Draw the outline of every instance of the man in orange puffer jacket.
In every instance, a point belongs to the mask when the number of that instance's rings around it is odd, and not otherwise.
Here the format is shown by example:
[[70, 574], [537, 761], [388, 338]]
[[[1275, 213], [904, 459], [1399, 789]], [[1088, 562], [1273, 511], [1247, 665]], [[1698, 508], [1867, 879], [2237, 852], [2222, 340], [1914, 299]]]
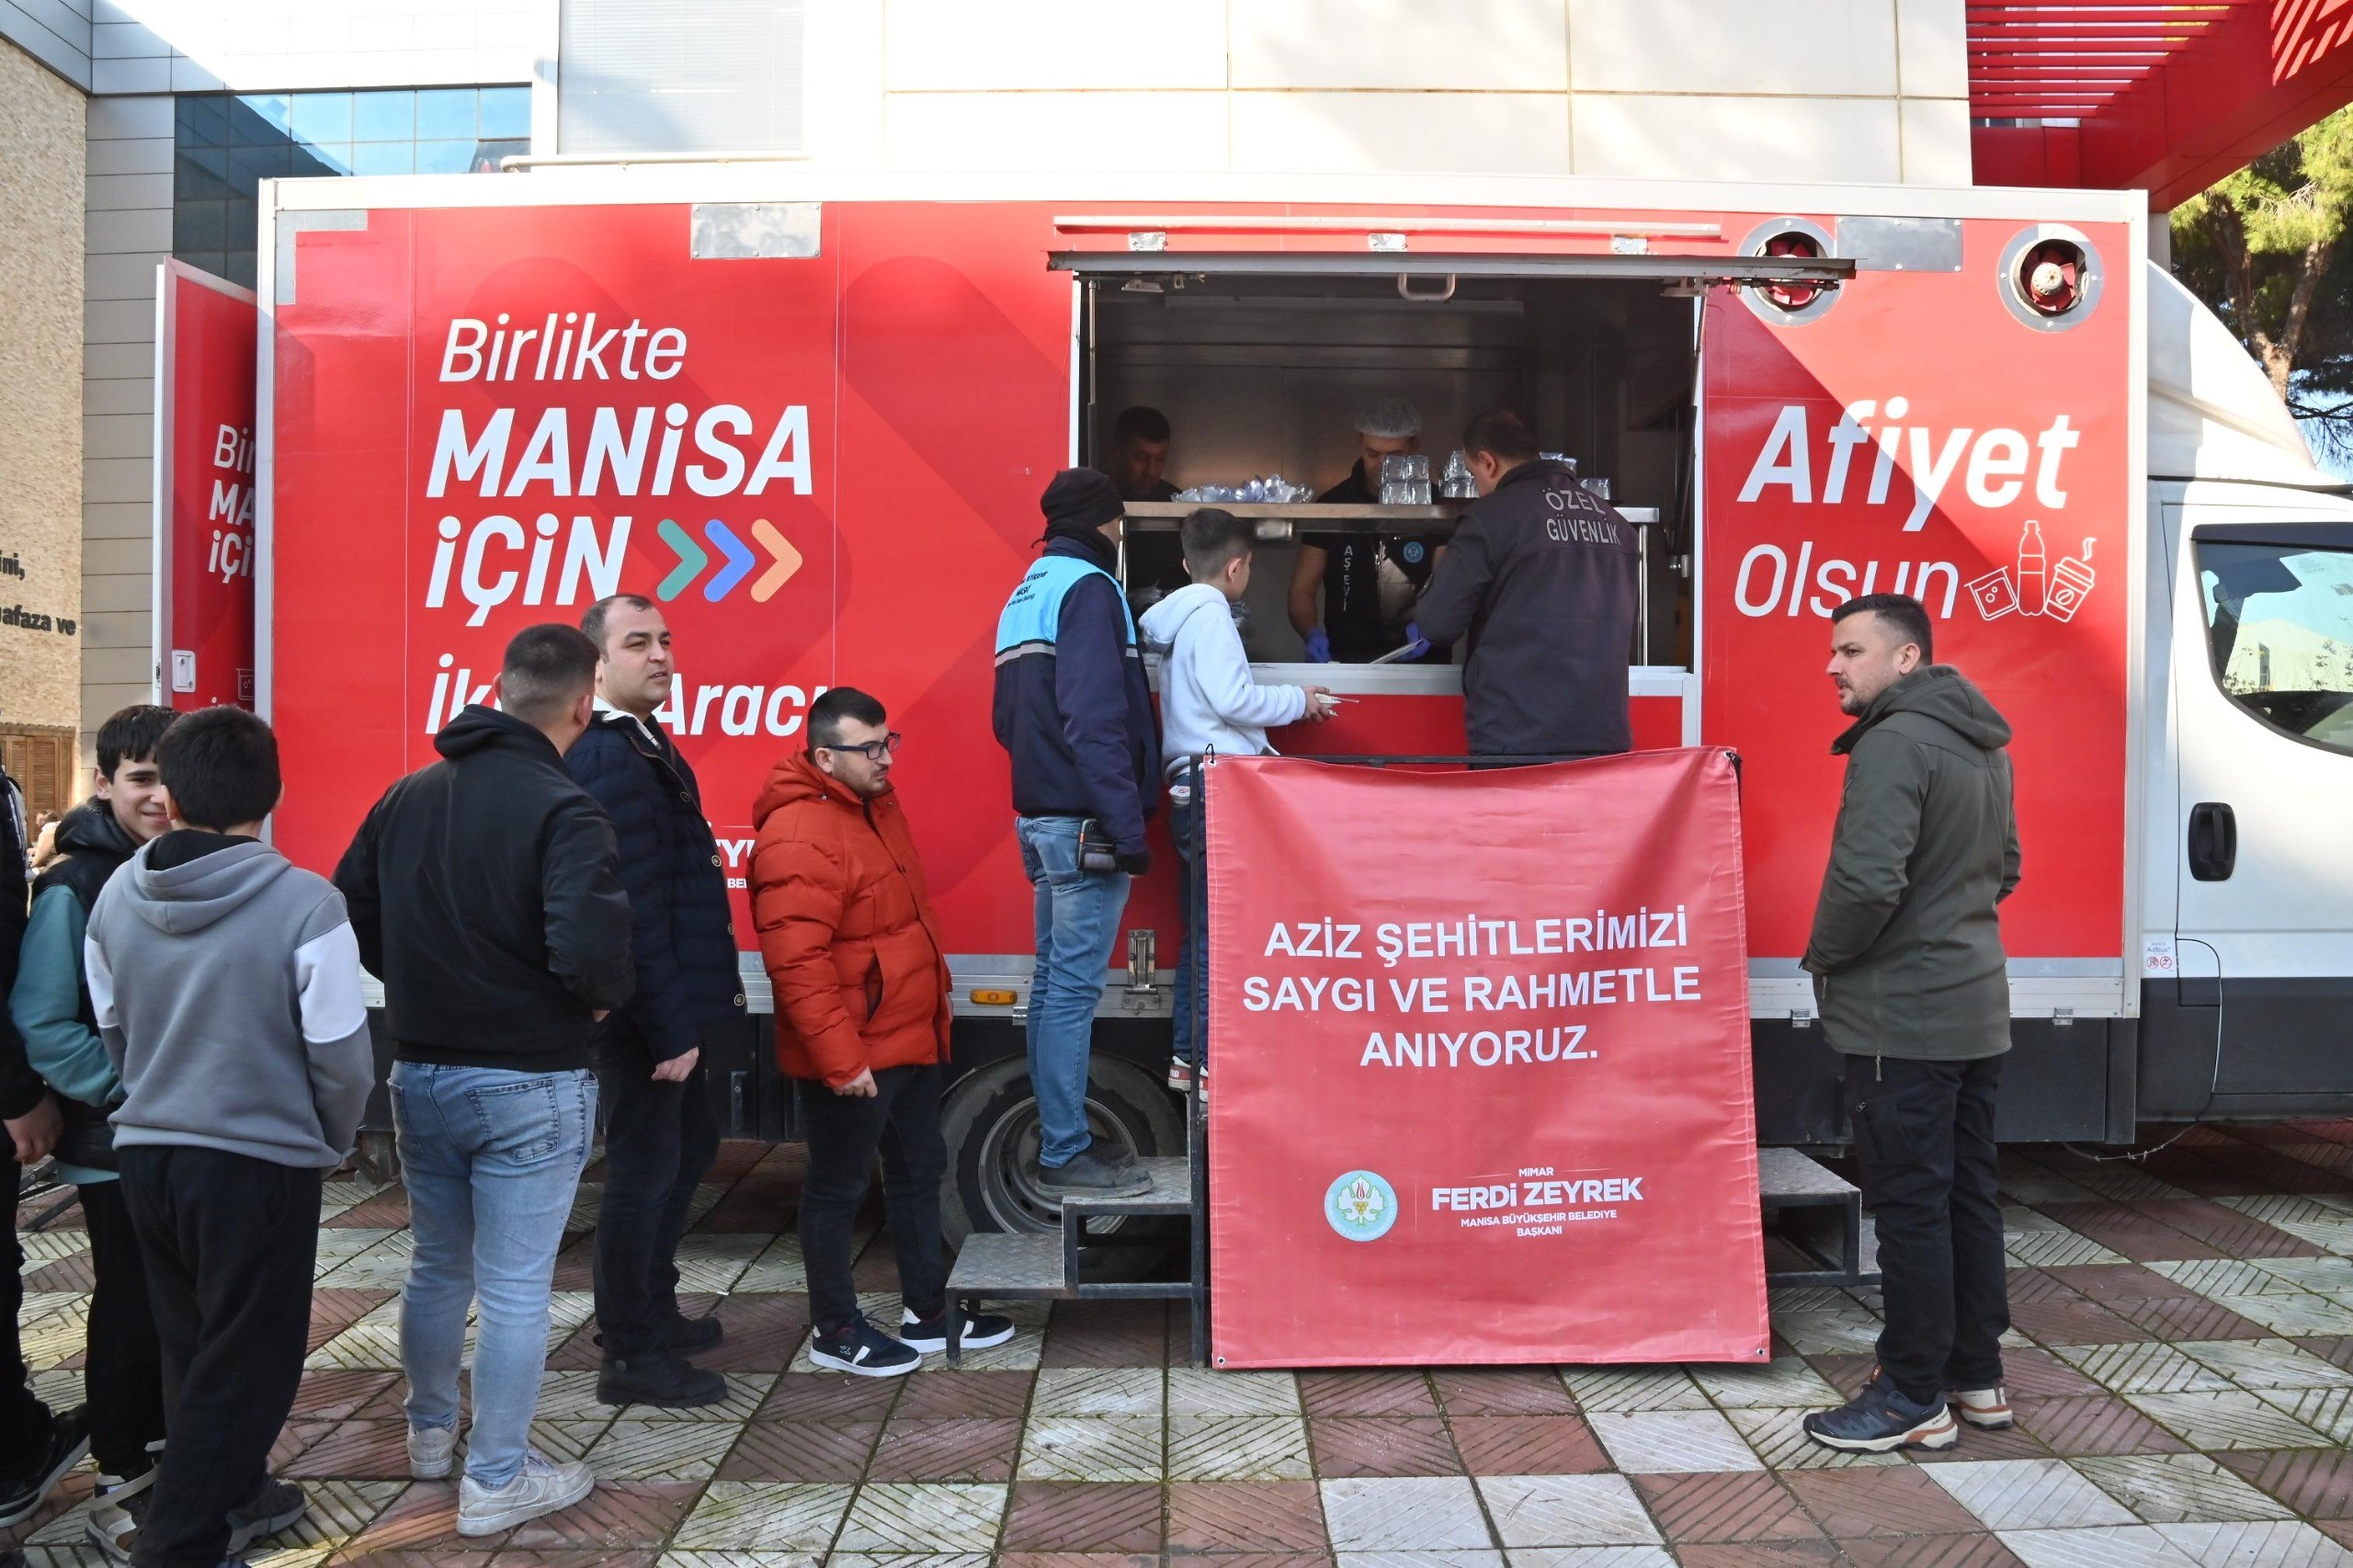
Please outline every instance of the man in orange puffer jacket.
[[[808, 750], [776, 765], [753, 811], [757, 835], [750, 876], [754, 920], [774, 993], [779, 1068], [798, 1081], [810, 1155], [801, 1204], [801, 1230], [814, 1330], [810, 1355], [815, 1366], [866, 1376], [897, 1376], [918, 1369], [922, 1353], [946, 1349], [948, 1324], [939, 1193], [947, 1159], [940, 1129], [942, 1074], [949, 1047], [949, 975], [920, 862], [890, 776], [900, 736], [888, 731], [882, 704], [857, 689], [839, 686], [819, 696], [807, 715]], [[881, 1153], [888, 1223], [896, 1247], [904, 1315], [896, 1338], [869, 1324], [858, 1306], [852, 1280], [852, 1226], [876, 1153]], [[1005, 1343], [1015, 1325], [960, 1304], [962, 1346], [975, 1348]]]

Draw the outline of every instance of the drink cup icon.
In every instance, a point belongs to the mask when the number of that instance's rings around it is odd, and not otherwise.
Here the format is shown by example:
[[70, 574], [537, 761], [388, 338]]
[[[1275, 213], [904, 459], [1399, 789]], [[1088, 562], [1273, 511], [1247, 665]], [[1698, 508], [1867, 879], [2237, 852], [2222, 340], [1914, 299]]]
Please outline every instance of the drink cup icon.
[[2008, 567], [1997, 567], [1965, 585], [1967, 591], [1984, 620], [1996, 619], [2019, 608], [2018, 597]]
[[2096, 582], [2096, 574], [2089, 563], [2095, 541], [2088, 538], [2084, 540], [2081, 557], [2062, 560], [2052, 570], [2044, 612], [2046, 616], [2064, 621], [2071, 620]]

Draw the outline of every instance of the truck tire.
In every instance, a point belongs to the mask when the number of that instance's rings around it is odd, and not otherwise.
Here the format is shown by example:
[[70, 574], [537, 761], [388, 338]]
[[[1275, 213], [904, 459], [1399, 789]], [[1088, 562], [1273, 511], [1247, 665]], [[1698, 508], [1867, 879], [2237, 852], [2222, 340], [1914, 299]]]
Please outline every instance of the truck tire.
[[[942, 1210], [945, 1238], [953, 1250], [974, 1232], [1057, 1232], [1062, 1225], [1055, 1206], [1038, 1193], [1027, 1172], [1034, 1164], [1039, 1140], [1037, 1109], [1026, 1062], [1017, 1058], [995, 1062], [962, 1076], [949, 1088], [942, 1111], [942, 1131], [949, 1162]], [[1090, 1128], [1098, 1140], [1142, 1156], [1183, 1153], [1183, 1118], [1169, 1092], [1141, 1067], [1099, 1053], [1090, 1062], [1087, 1109]], [[1108, 1221], [1096, 1229], [1109, 1235], [1128, 1221]]]

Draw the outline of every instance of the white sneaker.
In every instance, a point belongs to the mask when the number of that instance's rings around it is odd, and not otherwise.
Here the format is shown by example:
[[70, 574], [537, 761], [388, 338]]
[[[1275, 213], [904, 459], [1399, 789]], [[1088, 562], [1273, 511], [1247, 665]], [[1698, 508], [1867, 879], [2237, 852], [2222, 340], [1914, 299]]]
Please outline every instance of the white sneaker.
[[1977, 1428], [1994, 1430], [2010, 1428], [2015, 1422], [2005, 1387], [1996, 1385], [1991, 1388], [1949, 1391], [1946, 1397], [1954, 1413], [1965, 1423]]
[[451, 1472], [459, 1435], [455, 1426], [449, 1428], [409, 1427], [407, 1431], [407, 1452], [412, 1477], [418, 1480], [445, 1480]]
[[583, 1461], [557, 1464], [534, 1449], [527, 1451], [523, 1467], [510, 1483], [494, 1490], [482, 1487], [469, 1476], [461, 1482], [458, 1529], [461, 1535], [475, 1537], [499, 1533], [533, 1518], [573, 1506], [588, 1496], [596, 1481], [589, 1465]]

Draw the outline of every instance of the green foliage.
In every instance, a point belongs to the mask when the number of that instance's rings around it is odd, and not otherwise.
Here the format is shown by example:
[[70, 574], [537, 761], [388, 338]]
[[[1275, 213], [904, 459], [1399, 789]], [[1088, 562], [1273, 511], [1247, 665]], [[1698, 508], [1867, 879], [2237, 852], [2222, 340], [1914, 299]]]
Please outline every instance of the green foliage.
[[2171, 215], [2175, 276], [2211, 308], [2256, 358], [2317, 444], [2338, 458], [2353, 454], [2353, 244], [2344, 243], [2353, 213], [2353, 108], [2335, 113], [2176, 209]]

